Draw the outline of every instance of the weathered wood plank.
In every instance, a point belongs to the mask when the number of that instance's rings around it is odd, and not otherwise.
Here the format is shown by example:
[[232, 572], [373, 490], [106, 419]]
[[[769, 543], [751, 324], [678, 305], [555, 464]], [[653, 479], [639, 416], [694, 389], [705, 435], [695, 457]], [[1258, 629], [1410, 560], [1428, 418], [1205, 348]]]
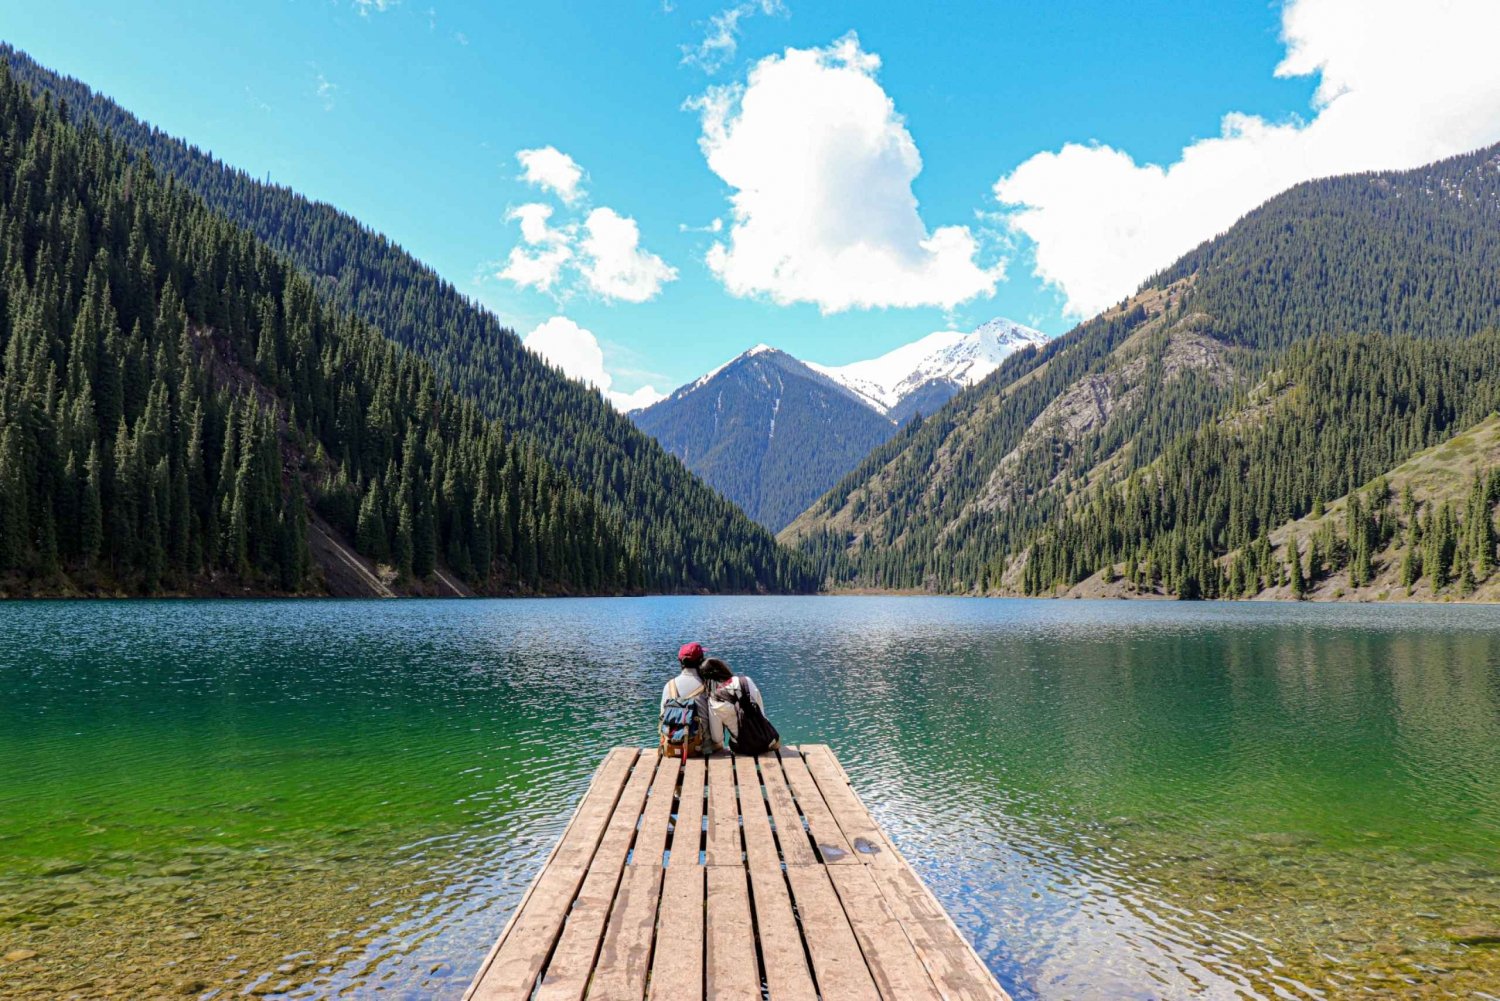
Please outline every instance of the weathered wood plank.
[[630, 865], [621, 880], [587, 996], [590, 1001], [640, 1001], [644, 997], [651, 961], [652, 946], [664, 871], [658, 854], [656, 865]]
[[755, 757], [736, 756], [733, 761], [742, 817], [742, 829], [745, 845], [746, 863], [753, 873], [758, 867], [775, 868], [779, 874], [780, 860], [770, 822], [768, 809]]
[[[681, 763], [677, 758], [660, 759], [643, 814], [642, 822], [630, 860], [631, 865], [661, 866], [673, 809]], [[643, 752], [649, 756], [652, 751]]]
[[819, 860], [813, 851], [796, 804], [793, 799], [779, 760], [774, 754], [759, 757], [760, 774], [770, 806], [782, 859], [788, 866], [815, 865]]
[[665, 870], [649, 987], [649, 1001], [702, 1001], [704, 987], [705, 867], [694, 865], [668, 866]]
[[801, 745], [801, 750], [804, 763], [817, 785], [835, 820], [853, 851], [854, 856], [864, 863], [885, 868], [901, 867], [903, 862], [854, 790], [842, 768], [825, 745]]
[[781, 755], [781, 762], [792, 792], [805, 819], [822, 861], [826, 864], [858, 864], [858, 860], [824, 799], [821, 791], [813, 779], [799, 751], [787, 748]]
[[[1008, 1001], [1009, 996], [929, 889], [920, 879], [882, 829], [875, 828], [888, 845], [897, 865], [877, 866], [876, 885], [907, 933], [942, 996], [963, 1001], [993, 1000]], [[835, 776], [852, 790], [852, 782], [838, 757], [825, 745], [802, 745], [800, 749], [821, 785], [821, 772]], [[860, 808], [869, 814], [861, 801]]]
[[707, 866], [707, 917], [706, 982], [705, 997], [710, 1001], [760, 1001], [761, 993], [754, 925], [751, 914], [746, 872], [742, 866]]
[[536, 994], [536, 1001], [581, 1001], [600, 950], [610, 912], [614, 904], [629, 849], [636, 836], [638, 823], [659, 759], [642, 754], [627, 783], [567, 918], [553, 955], [548, 962]]
[[712, 866], [732, 865], [737, 867], [743, 865], [743, 857], [734, 767], [730, 757], [719, 755], [708, 760], [707, 830], [705, 856], [705, 864]]
[[817, 995], [810, 972], [801, 933], [795, 918], [788, 889], [774, 841], [755, 759], [737, 756], [734, 761], [743, 819], [743, 828], [755, 920], [769, 993], [775, 1001], [816, 1001]]
[[951, 919], [911, 869], [904, 865], [894, 869], [873, 869], [871, 873], [877, 888], [902, 926], [941, 996], [952, 1001], [1006, 1001], [1008, 996], [953, 923]]
[[880, 996], [846, 915], [828, 876], [827, 867], [821, 865], [787, 866], [786, 874], [801, 923], [817, 983], [823, 1001], [879, 1001]]
[[764, 994], [774, 1001], [875, 1001], [882, 999], [1009, 1001], [997, 981], [861, 802], [836, 755], [822, 744], [757, 758], [680, 761], [621, 747], [607, 756], [557, 844], [465, 995], [471, 1001], [651, 1001], [702, 1001], [706, 997], [754, 1001]]
[[601, 765], [548, 861], [523, 897], [466, 994], [465, 1001], [523, 1001], [529, 997], [542, 966], [560, 934], [566, 913], [586, 874], [588, 864], [598, 846], [639, 752], [632, 748], [616, 748]]
[[674, 822], [669, 865], [700, 865], [700, 845], [703, 833], [704, 807], [705, 761], [700, 758], [689, 758], [683, 768], [676, 818]]
[[828, 875], [839, 897], [872, 976], [883, 997], [918, 1000], [941, 998], [914, 947], [878, 890], [871, 873], [865, 866], [838, 866], [828, 868]]

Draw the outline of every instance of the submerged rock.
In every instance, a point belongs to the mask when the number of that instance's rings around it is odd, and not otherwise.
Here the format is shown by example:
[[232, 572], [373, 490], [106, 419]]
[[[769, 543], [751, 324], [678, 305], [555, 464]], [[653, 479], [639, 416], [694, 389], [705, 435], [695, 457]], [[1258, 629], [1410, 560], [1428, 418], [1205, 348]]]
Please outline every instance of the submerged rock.
[[1473, 945], [1491, 945], [1500, 944], [1500, 926], [1492, 925], [1465, 925], [1447, 929], [1448, 936], [1460, 944]]

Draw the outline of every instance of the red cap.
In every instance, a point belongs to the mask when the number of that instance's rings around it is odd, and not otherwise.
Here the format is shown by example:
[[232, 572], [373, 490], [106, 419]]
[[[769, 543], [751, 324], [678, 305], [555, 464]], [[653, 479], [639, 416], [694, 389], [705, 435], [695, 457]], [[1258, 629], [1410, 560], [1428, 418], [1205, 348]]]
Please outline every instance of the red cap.
[[700, 661], [705, 657], [704, 649], [699, 642], [689, 642], [681, 647], [679, 651], [679, 661], [685, 662]]

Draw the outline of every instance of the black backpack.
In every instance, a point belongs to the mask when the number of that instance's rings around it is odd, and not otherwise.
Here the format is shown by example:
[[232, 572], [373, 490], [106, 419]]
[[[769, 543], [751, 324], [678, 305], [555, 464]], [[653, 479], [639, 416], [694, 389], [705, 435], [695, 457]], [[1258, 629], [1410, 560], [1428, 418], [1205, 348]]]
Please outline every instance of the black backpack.
[[778, 749], [780, 745], [779, 733], [767, 718], [757, 703], [750, 697], [748, 684], [744, 676], [737, 676], [740, 683], [738, 692], [732, 700], [737, 704], [738, 727], [730, 736], [730, 748], [734, 754], [752, 756]]

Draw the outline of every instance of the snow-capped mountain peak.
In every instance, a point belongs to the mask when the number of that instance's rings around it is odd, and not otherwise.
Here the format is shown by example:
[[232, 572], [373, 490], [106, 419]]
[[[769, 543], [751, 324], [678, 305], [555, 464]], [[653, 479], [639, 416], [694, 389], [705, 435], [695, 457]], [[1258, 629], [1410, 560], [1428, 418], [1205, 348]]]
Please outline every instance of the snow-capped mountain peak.
[[1048, 338], [1045, 334], [1003, 318], [988, 321], [968, 333], [952, 330], [935, 332], [876, 358], [840, 366], [808, 365], [858, 394], [883, 413], [888, 413], [915, 392], [932, 383], [948, 383], [960, 388], [972, 385], [994, 371], [1007, 356], [1026, 347], [1045, 344]]

